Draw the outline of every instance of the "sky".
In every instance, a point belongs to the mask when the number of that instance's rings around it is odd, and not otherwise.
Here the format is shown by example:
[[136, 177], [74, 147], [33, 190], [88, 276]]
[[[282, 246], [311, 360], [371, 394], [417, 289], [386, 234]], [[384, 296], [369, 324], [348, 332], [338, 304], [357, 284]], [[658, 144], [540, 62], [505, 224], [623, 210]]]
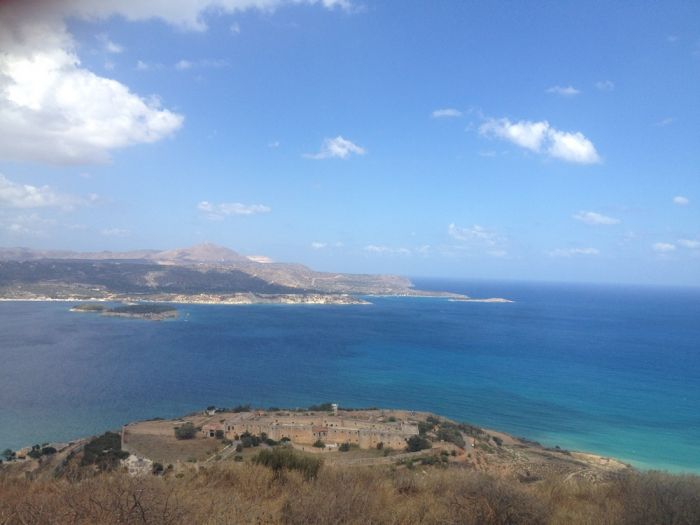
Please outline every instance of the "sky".
[[412, 2], [357, 0], [104, 0], [0, 1], [0, 246], [87, 251], [182, 247], [208, 241], [273, 261], [303, 263], [320, 270], [466, 278], [700, 285], [700, 4], [694, 1], [642, 2]]

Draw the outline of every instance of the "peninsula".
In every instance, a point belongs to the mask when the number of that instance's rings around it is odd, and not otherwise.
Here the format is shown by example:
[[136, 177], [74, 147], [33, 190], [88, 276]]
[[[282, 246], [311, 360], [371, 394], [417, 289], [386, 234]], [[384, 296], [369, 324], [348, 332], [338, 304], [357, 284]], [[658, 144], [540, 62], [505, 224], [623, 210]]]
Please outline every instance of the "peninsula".
[[[214, 304], [369, 304], [364, 297], [377, 296], [440, 297], [456, 300], [474, 300], [464, 295], [446, 292], [417, 290], [409, 279], [394, 275], [351, 274], [318, 272], [299, 264], [267, 262], [265, 258], [244, 256], [227, 248], [207, 243], [188, 248], [164, 251], [146, 250], [131, 252], [101, 252], [83, 253], [59, 251], [40, 251], [21, 248], [0, 248], [0, 300], [38, 300], [193, 303]], [[506, 301], [500, 298], [487, 301]]]

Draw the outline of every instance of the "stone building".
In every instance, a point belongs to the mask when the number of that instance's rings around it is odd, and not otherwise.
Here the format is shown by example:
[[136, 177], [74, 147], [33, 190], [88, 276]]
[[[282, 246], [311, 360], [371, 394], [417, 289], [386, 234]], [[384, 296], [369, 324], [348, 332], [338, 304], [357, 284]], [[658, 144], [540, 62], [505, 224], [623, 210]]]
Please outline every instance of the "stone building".
[[416, 425], [403, 422], [383, 422], [353, 418], [342, 415], [316, 415], [293, 413], [269, 414], [241, 413], [232, 416], [224, 421], [223, 428], [226, 438], [235, 440], [247, 432], [255, 435], [266, 434], [269, 438], [278, 441], [286, 438], [295, 443], [311, 445], [320, 440], [328, 444], [340, 444], [347, 443], [357, 445], [361, 448], [374, 448], [381, 442], [383, 446], [398, 449], [404, 448], [409, 437], [419, 433]]

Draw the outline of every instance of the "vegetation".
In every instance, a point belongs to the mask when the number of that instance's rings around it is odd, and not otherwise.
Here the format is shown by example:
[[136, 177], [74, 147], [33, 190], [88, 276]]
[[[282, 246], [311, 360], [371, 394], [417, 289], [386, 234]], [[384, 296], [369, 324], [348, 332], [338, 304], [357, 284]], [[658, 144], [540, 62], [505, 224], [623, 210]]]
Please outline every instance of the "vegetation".
[[406, 452], [415, 452], [427, 449], [431, 449], [432, 445], [429, 440], [422, 436], [418, 435], [414, 435], [407, 439]]
[[93, 439], [85, 445], [80, 466], [96, 465], [100, 471], [111, 471], [119, 465], [119, 461], [128, 457], [129, 453], [121, 450], [121, 437], [118, 433], [112, 432], [107, 432], [102, 435]]
[[262, 440], [259, 436], [253, 435], [248, 432], [246, 432], [240, 436], [241, 443], [244, 448], [248, 448], [255, 447], [259, 446]]
[[466, 444], [458, 425], [448, 421], [442, 421], [439, 425], [436, 435], [437, 439], [455, 444], [457, 446], [463, 449], [465, 448]]
[[289, 448], [273, 448], [275, 449], [261, 450], [253, 460], [255, 464], [263, 465], [271, 469], [275, 473], [275, 477], [280, 477], [284, 470], [295, 470], [300, 472], [307, 481], [316, 477], [322, 465], [322, 459], [305, 454], [301, 454]]
[[281, 448], [260, 451], [254, 463], [230, 462], [203, 469], [188, 467], [156, 477], [133, 478], [122, 472], [103, 473], [77, 482], [60, 479], [27, 480], [0, 475], [0, 518], [3, 525], [71, 523], [75, 525], [102, 524], [125, 524], [190, 525], [194, 523], [266, 523], [291, 525], [337, 523], [356, 525], [369, 523], [498, 525], [537, 524], [559, 525], [578, 524], [636, 525], [700, 523], [700, 477], [673, 475], [655, 472], [632, 473], [601, 483], [583, 480], [564, 482], [558, 476], [527, 484], [466, 469], [439, 468], [424, 465], [417, 469], [323, 468], [318, 460]]
[[192, 439], [197, 435], [197, 430], [191, 422], [187, 422], [182, 425], [175, 428], [174, 433], [175, 431], [175, 437], [180, 440]]
[[313, 405], [309, 406], [307, 410], [311, 412], [328, 412], [332, 411], [333, 407], [332, 408], [332, 403], [328, 402], [326, 403], [319, 404], [317, 405]]
[[325, 448], [325, 443], [320, 439], [317, 440], [317, 441], [313, 443], [313, 447], [320, 448]]

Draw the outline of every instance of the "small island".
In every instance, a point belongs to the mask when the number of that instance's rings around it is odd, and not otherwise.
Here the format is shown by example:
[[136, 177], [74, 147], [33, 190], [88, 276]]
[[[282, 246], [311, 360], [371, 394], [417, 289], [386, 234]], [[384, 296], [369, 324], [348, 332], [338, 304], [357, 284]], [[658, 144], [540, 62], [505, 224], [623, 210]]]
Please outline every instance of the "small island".
[[174, 318], [178, 317], [178, 311], [174, 307], [163, 304], [131, 304], [112, 307], [97, 303], [85, 303], [74, 306], [69, 310], [73, 312], [98, 313], [104, 316], [151, 320], [157, 321]]

